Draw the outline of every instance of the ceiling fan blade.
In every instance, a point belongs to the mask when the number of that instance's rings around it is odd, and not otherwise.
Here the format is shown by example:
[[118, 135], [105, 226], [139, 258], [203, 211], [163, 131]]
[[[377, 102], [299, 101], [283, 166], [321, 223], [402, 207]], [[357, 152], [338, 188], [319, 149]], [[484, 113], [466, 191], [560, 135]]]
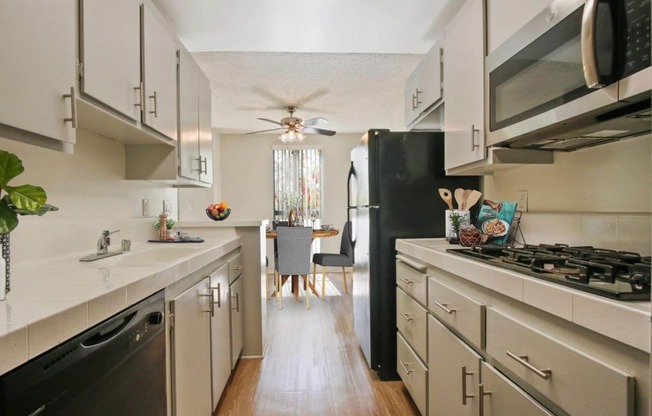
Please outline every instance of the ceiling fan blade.
[[306, 127], [301, 130], [302, 133], [314, 133], [322, 135], [330, 136], [334, 136], [336, 133], [335, 131], [310, 127]]
[[265, 118], [257, 118], [258, 120], [270, 122], [276, 124], [280, 126], [283, 126], [283, 124], [278, 121], [273, 120]]
[[328, 123], [328, 120], [322, 117], [315, 117], [317, 118], [313, 118], [303, 121], [303, 125], [306, 127], [312, 126], [316, 124], [324, 123]]
[[266, 132], [275, 131], [284, 130], [284, 128], [283, 127], [279, 127], [277, 128], [269, 129], [265, 130], [261, 130], [252, 132], [244, 133], [247, 135], [259, 133]]

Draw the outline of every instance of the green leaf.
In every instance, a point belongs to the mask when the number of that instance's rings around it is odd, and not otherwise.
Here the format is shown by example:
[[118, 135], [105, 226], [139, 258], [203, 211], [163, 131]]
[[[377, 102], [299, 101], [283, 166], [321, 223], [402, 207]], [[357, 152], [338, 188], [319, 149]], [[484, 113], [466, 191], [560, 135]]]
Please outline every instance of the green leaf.
[[1, 198], [0, 201], [0, 234], [7, 234], [17, 227], [18, 223], [18, 219], [17, 215], [9, 206], [5, 198]]
[[23, 172], [24, 168], [20, 159], [14, 154], [1, 150], [0, 151], [0, 188], [5, 188], [8, 182], [13, 178], [17, 176]]
[[8, 193], [15, 210], [27, 211], [36, 214], [42, 205], [46, 203], [47, 196], [43, 188], [37, 186], [27, 185], [22, 185], [15, 187], [6, 187], [5, 189]]

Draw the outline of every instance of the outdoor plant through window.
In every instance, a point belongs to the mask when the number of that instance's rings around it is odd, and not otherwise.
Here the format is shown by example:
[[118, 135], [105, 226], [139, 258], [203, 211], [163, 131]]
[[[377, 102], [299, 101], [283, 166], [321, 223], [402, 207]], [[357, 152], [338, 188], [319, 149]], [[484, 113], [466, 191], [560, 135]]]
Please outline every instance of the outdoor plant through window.
[[321, 166], [322, 152], [321, 148], [297, 147], [273, 148], [274, 220], [286, 221], [290, 210], [294, 208], [301, 223], [305, 225], [313, 225], [311, 220], [321, 220], [321, 196], [322, 192], [321, 181]]

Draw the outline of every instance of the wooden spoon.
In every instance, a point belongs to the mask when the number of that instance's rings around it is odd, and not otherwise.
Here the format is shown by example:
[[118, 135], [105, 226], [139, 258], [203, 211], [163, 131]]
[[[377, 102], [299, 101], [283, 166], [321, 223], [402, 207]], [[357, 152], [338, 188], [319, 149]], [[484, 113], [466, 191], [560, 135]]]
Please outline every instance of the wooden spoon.
[[449, 210], [453, 210], [452, 200], [452, 196], [451, 191], [445, 188], [439, 188], [438, 190], [441, 197], [447, 204], [449, 208]]
[[466, 210], [470, 210], [470, 208], [476, 204], [482, 195], [482, 193], [476, 190], [472, 190], [465, 202], [465, 208]]
[[462, 201], [462, 205], [461, 209], [463, 210], [467, 210], [467, 200], [472, 191], [473, 190], [468, 189], [465, 189], [463, 193]]
[[460, 188], [456, 188], [454, 192], [455, 201], [456, 201], [458, 206], [458, 210], [462, 210], [463, 199], [464, 189]]

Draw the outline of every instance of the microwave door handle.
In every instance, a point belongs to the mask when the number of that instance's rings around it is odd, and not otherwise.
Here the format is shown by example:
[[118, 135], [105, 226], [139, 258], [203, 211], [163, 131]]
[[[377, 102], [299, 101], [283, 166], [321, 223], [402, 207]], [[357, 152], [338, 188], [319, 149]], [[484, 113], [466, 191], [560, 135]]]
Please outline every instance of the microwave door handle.
[[587, 0], [584, 6], [581, 29], [581, 54], [583, 70], [586, 86], [591, 89], [598, 89], [605, 86], [601, 81], [597, 65], [595, 41], [596, 20], [599, 0]]

